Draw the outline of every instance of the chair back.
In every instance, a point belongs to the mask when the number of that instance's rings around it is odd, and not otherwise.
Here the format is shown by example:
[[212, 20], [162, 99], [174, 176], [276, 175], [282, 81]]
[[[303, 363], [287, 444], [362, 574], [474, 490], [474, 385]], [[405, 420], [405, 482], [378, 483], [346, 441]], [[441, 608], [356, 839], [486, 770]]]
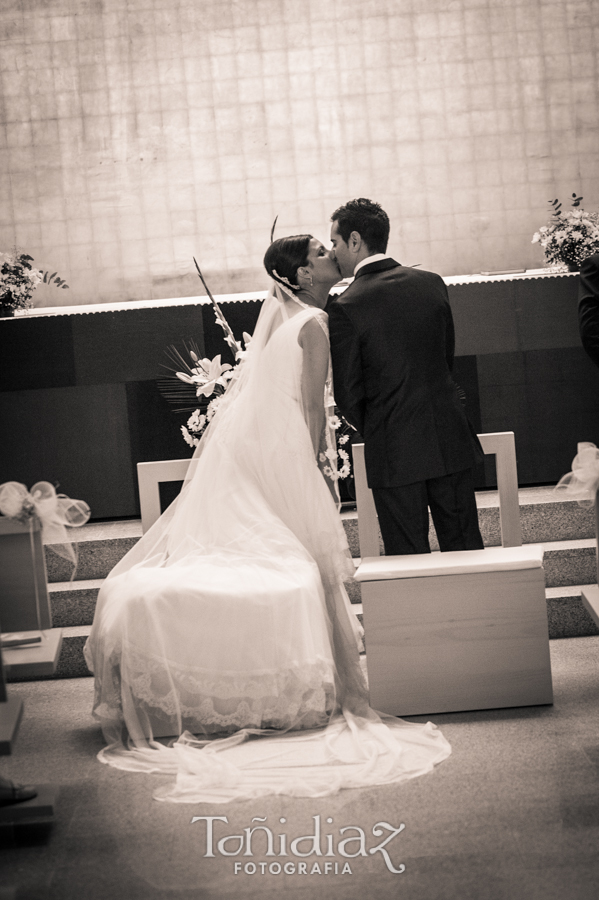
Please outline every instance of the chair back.
[[[515, 440], [513, 432], [497, 432], [477, 435], [486, 455], [495, 455], [498, 486], [502, 547], [517, 547], [522, 545], [522, 537], [519, 508]], [[373, 495], [367, 483], [363, 444], [352, 445], [354, 476], [358, 514], [358, 526], [361, 558], [380, 556], [378, 521]]]
[[185, 479], [191, 459], [166, 460], [138, 463], [137, 468], [142, 528], [142, 533], [146, 533], [154, 523], [161, 516], [160, 489], [160, 484], [168, 482], [181, 481]]

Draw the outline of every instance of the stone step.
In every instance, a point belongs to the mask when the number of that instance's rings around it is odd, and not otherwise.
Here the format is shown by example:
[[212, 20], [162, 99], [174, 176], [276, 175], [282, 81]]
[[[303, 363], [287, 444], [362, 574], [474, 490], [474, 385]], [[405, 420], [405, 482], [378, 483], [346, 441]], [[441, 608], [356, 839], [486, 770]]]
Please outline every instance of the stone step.
[[[556, 595], [572, 596], [567, 591], [577, 590], [579, 584], [592, 584], [596, 577], [596, 550], [595, 541], [591, 539], [573, 541], [545, 542], [544, 547], [544, 563], [547, 592], [558, 590]], [[53, 623], [54, 627], [66, 627], [91, 625], [98, 593], [103, 580], [101, 578], [82, 581], [49, 583]], [[348, 593], [352, 603], [361, 603], [361, 590], [358, 582], [348, 584]], [[357, 566], [361, 559], [356, 556], [353, 560]]]
[[69, 582], [57, 582], [48, 584], [52, 614], [52, 626], [63, 628], [68, 627], [91, 626], [93, 619], [98, 593], [104, 578], [90, 580]]
[[581, 591], [590, 585], [571, 585], [569, 586], [546, 588], [546, 595], [548, 615], [549, 633], [550, 638], [555, 639], [570, 637], [581, 637], [599, 634], [599, 628], [584, 605], [581, 596]]
[[[594, 511], [562, 498], [550, 488], [534, 488], [520, 490], [520, 510], [524, 543], [543, 543], [545, 552], [544, 565], [546, 574], [549, 633], [551, 638], [572, 637], [599, 633], [598, 629], [582, 603], [580, 593], [583, 586], [594, 583], [596, 578], [596, 547], [594, 535]], [[72, 534], [78, 538], [79, 563], [75, 579], [70, 582], [71, 566], [47, 548], [48, 575], [54, 626], [63, 628], [63, 649], [56, 677], [78, 677], [89, 674], [83, 658], [83, 646], [92, 622], [98, 592], [104, 578], [141, 536], [141, 520], [120, 521], [88, 524]], [[486, 546], [498, 546], [501, 542], [497, 491], [477, 493], [480, 524]], [[359, 564], [358, 520], [355, 508], [342, 511], [342, 519], [354, 561]], [[361, 614], [360, 584], [349, 584], [349, 594], [357, 614]], [[431, 526], [431, 549], [439, 549]]]
[[[519, 489], [519, 501], [523, 544], [595, 539], [595, 523], [594, 508], [580, 507], [576, 501], [566, 500], [561, 492], [557, 493], [550, 487]], [[476, 493], [480, 529], [485, 546], [501, 546], [501, 535], [498, 491], [486, 491]], [[352, 556], [359, 556], [359, 545], [357, 513], [355, 509], [341, 512]], [[432, 551], [439, 549], [431, 519], [429, 534], [429, 540]]]
[[[106, 523], [101, 526], [91, 526], [96, 530], [89, 542], [82, 541], [79, 547], [91, 546], [92, 552], [87, 560], [84, 550], [80, 550], [80, 563], [78, 576], [88, 572], [89, 567], [97, 577], [71, 581], [49, 581], [54, 627], [62, 627], [91, 624], [98, 592], [104, 577], [138, 539], [134, 532], [141, 532], [139, 521], [133, 520], [126, 523]], [[593, 583], [596, 577], [596, 551], [594, 538], [585, 538], [571, 541], [547, 541], [543, 543], [545, 552], [544, 561], [546, 586], [550, 589]], [[349, 539], [357, 541], [357, 520], [354, 515], [344, 513], [344, 521]], [[352, 603], [360, 603], [360, 584], [354, 583], [349, 586], [349, 592]], [[116, 531], [116, 536], [98, 540], [98, 533], [110, 534]], [[360, 559], [356, 555], [353, 560], [358, 564]], [[63, 561], [53, 553], [54, 560]], [[86, 565], [91, 558], [93, 565]], [[102, 577], [97, 576], [98, 568]]]
[[[519, 489], [519, 501], [523, 543], [540, 543], [595, 538], [595, 518], [593, 506], [581, 508], [576, 501], [566, 499], [563, 491], [556, 492], [551, 486]], [[499, 501], [497, 491], [477, 492], [477, 503], [483, 536], [488, 546], [501, 544], [499, 525]], [[488, 532], [489, 540], [484, 535], [485, 528]]]
[[[595, 536], [594, 509], [579, 507], [576, 502], [564, 499], [551, 488], [524, 488], [519, 491], [521, 521], [524, 543], [537, 543], [590, 540]], [[141, 520], [135, 519], [120, 521], [88, 524], [72, 532], [78, 543], [79, 560], [75, 581], [85, 581], [104, 578], [122, 557], [141, 537]], [[500, 523], [497, 491], [477, 492], [477, 502], [482, 535], [486, 546], [499, 546], [501, 542]], [[49, 583], [65, 582], [71, 578], [72, 566], [46, 547], [46, 559]], [[355, 510], [349, 509], [341, 513], [352, 557], [360, 556], [357, 514]], [[431, 523], [430, 540], [432, 550], [439, 549]], [[576, 580], [581, 584], [587, 577], [581, 574]]]
[[[593, 583], [596, 577], [596, 544], [593, 538], [573, 541], [556, 541], [543, 543], [545, 576], [547, 589], [559, 588]], [[97, 595], [103, 579], [98, 578], [86, 580], [69, 582], [49, 582], [49, 589], [54, 627], [62, 627], [88, 625], [92, 623]], [[360, 585], [356, 582], [348, 585], [348, 592], [352, 603], [361, 603]], [[359, 564], [359, 557], [354, 557], [355, 564]]]
[[[137, 542], [142, 535], [141, 519], [91, 523], [71, 531], [72, 539], [77, 542], [78, 564], [73, 583], [101, 579], [105, 578], [112, 569]], [[69, 562], [56, 554], [48, 545], [45, 549], [48, 584], [67, 582], [71, 579], [73, 567]]]
[[[578, 585], [555, 587], [546, 589], [549, 635], [550, 639], [591, 636], [599, 634], [599, 629], [583, 604], [581, 598], [581, 590], [589, 585]], [[91, 629], [91, 619], [89, 624], [83, 624], [64, 626], [55, 621], [54, 626], [63, 628], [63, 641], [61, 655], [55, 676], [45, 676], [45, 678], [69, 678], [90, 676], [83, 654], [83, 647]], [[359, 600], [359, 586], [356, 582], [358, 600], [353, 603], [353, 610], [362, 622], [362, 606]], [[99, 590], [99, 584], [95, 583], [96, 587], [86, 587], [82, 593]], [[76, 600], [76, 592], [71, 592], [72, 599]], [[87, 611], [80, 616], [87, 618], [89, 614]], [[53, 602], [58, 591], [53, 591]], [[12, 680], [42, 680], [40, 679], [19, 679]]]
[[596, 583], [597, 577], [597, 552], [595, 538], [569, 541], [552, 541], [543, 543], [544, 551], [543, 565], [546, 573], [546, 588], [564, 587], [571, 585]]

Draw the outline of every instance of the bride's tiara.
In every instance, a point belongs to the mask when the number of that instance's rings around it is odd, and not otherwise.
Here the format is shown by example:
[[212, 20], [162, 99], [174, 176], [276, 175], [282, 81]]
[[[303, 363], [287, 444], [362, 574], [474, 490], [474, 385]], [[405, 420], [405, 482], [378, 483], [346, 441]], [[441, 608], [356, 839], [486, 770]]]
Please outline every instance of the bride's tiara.
[[286, 285], [293, 290], [299, 290], [299, 285], [293, 285], [290, 281], [286, 276], [280, 276], [276, 270], [277, 269], [272, 269], [272, 274], [275, 279], [276, 280]]

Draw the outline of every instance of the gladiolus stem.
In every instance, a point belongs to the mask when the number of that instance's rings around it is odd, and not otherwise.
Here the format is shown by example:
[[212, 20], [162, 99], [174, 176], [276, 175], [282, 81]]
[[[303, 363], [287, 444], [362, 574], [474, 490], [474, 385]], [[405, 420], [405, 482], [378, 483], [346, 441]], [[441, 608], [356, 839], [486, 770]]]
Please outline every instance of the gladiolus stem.
[[227, 336], [227, 342], [233, 351], [234, 353], [234, 358], [236, 358], [238, 346], [233, 333], [220, 308], [207, 285], [205, 281], [195, 257], [192, 257], [201, 281], [213, 305], [217, 317]]

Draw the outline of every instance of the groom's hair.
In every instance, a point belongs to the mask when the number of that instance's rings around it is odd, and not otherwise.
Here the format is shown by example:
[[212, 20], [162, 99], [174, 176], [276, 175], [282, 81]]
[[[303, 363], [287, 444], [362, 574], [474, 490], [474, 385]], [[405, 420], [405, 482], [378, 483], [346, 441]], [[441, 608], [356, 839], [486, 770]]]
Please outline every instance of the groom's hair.
[[278, 239], [272, 242], [265, 254], [263, 262], [267, 272], [273, 279], [295, 289], [299, 289], [297, 282], [297, 268], [307, 265], [310, 241], [313, 235], [305, 234], [291, 236]]
[[385, 253], [389, 237], [390, 225], [388, 216], [379, 204], [366, 198], [358, 198], [350, 201], [336, 210], [331, 217], [331, 221], [336, 222], [338, 230], [346, 245], [352, 232], [358, 232], [371, 253]]

